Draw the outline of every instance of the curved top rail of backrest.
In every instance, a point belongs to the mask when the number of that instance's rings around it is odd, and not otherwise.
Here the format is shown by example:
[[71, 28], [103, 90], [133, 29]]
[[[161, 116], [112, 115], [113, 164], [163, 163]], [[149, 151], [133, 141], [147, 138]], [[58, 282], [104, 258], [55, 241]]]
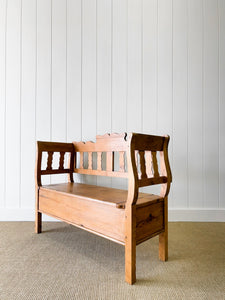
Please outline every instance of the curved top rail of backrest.
[[136, 133], [132, 133], [132, 143], [134, 150], [145, 151], [163, 151], [163, 147], [165, 139], [165, 136], [159, 136], [151, 135]]
[[78, 142], [74, 141], [73, 143], [75, 150], [75, 152], [101, 152], [122, 151], [126, 151], [128, 146], [127, 135], [127, 133], [117, 134], [118, 133], [114, 133], [110, 134], [98, 135], [96, 137], [96, 142], [89, 141], [85, 142], [82, 141]]
[[[127, 134], [125, 133], [120, 134], [112, 133], [113, 134], [97, 135], [96, 138], [96, 142], [86, 141], [88, 142], [73, 142], [75, 153], [75, 159], [74, 172], [77, 173], [91, 175], [95, 175], [115, 177], [121, 177], [128, 178], [128, 173], [125, 165], [127, 149], [129, 145], [129, 141], [127, 139]], [[97, 164], [94, 160], [93, 153], [97, 154]], [[115, 155], [116, 151], [118, 153], [119, 157]], [[86, 152], [86, 160], [84, 155]], [[79, 160], [77, 153], [79, 153]]]

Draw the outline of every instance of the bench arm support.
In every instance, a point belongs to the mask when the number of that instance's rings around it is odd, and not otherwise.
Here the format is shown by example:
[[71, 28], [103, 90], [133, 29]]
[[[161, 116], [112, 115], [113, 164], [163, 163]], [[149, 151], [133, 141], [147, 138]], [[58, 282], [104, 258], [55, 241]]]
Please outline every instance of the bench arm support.
[[[41, 180], [41, 175], [59, 174], [68, 173], [70, 182], [73, 182], [74, 157], [74, 147], [72, 143], [47, 142], [37, 141], [36, 160], [35, 176], [36, 186], [38, 187], [42, 185]], [[52, 161], [54, 152], [58, 152], [60, 153], [59, 164], [58, 168], [53, 170], [52, 165]], [[41, 170], [42, 158], [42, 153], [47, 151], [48, 155], [47, 166], [45, 170]], [[69, 165], [67, 169], [64, 168], [64, 156], [66, 152], [70, 153], [70, 158]]]

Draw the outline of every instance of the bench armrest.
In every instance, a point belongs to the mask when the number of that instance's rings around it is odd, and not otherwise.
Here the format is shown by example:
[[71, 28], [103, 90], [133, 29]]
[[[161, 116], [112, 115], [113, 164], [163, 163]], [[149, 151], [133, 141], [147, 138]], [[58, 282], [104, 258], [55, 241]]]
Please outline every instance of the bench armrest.
[[[36, 186], [41, 186], [41, 175], [59, 174], [68, 173], [70, 177], [70, 181], [73, 182], [73, 178], [74, 156], [74, 147], [72, 143], [67, 143], [49, 142], [37, 141], [36, 160], [35, 176], [36, 182]], [[60, 153], [59, 160], [59, 164], [57, 169], [53, 169], [52, 167], [52, 163], [53, 157], [54, 152], [58, 152]], [[42, 156], [43, 152], [47, 152], [48, 156], [46, 169], [41, 169], [42, 160]], [[64, 161], [65, 153], [70, 153], [70, 157], [69, 164], [68, 168], [64, 168]]]
[[[138, 197], [138, 191], [140, 187], [148, 186], [157, 184], [161, 184], [161, 189], [160, 196], [165, 198], [168, 194], [170, 189], [170, 185], [172, 181], [172, 176], [169, 162], [168, 153], [169, 136], [157, 136], [141, 134], [131, 133], [128, 138], [129, 143], [129, 147], [127, 152], [128, 170], [129, 183], [128, 184], [128, 196], [127, 203], [130, 205], [135, 205]], [[157, 152], [159, 155], [160, 162], [158, 165], [157, 156]]]

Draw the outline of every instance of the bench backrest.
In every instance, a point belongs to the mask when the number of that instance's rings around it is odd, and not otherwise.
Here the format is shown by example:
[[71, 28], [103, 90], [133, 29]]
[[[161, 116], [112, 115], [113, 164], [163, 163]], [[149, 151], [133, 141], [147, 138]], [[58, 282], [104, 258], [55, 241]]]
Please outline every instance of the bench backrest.
[[114, 134], [107, 134], [100, 136], [101, 135], [96, 136], [96, 142], [73, 142], [75, 153], [75, 157], [74, 172], [81, 174], [95, 175], [117, 177], [128, 177], [126, 162], [126, 154], [129, 144], [127, 140], [127, 133], [119, 134]]
[[[161, 184], [167, 184], [167, 193], [168, 193], [170, 183], [172, 179], [168, 157], [168, 150], [169, 136], [158, 136], [132, 133], [128, 135], [126, 133], [120, 134], [116, 134], [112, 133], [96, 137], [96, 142], [73, 142], [75, 153], [75, 157], [74, 172], [82, 174], [129, 178], [128, 169], [130, 165], [131, 172], [134, 176], [135, 181], [138, 188], [150, 185]], [[105, 163], [103, 163], [103, 155], [105, 158]], [[117, 169], [115, 169], [115, 165], [117, 165]], [[79, 154], [79, 161], [78, 158], [78, 152]], [[118, 161], [116, 162], [116, 157]]]
[[[68, 173], [70, 176], [70, 181], [73, 182], [73, 173], [117, 177], [129, 178], [134, 186], [134, 190], [137, 191], [139, 187], [158, 184], [162, 184], [162, 188], [161, 192], [162, 196], [166, 196], [169, 191], [172, 179], [168, 157], [168, 150], [169, 136], [157, 136], [133, 133], [128, 134], [116, 134], [112, 133], [96, 137], [96, 142], [80, 142], [66, 143], [44, 142], [37, 142], [36, 182], [37, 186], [41, 186], [41, 175]], [[48, 156], [46, 168], [41, 170], [42, 153], [46, 151]], [[52, 167], [53, 154], [59, 151], [59, 160], [57, 168]], [[64, 158], [67, 151], [70, 155], [70, 159], [68, 168], [64, 167]], [[157, 155], [160, 162], [158, 165]]]

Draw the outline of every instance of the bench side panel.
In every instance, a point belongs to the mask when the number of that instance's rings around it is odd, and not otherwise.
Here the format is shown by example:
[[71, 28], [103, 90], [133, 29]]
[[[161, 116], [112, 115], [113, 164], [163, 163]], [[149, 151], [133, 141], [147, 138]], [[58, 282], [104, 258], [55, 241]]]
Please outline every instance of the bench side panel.
[[133, 133], [130, 138], [133, 151], [134, 151], [136, 168], [133, 168], [133, 172], [137, 172], [136, 177], [136, 183], [138, 187], [142, 187], [151, 185], [160, 184], [162, 185], [162, 190], [161, 194], [163, 197], [169, 194], [170, 184], [172, 182], [172, 178], [168, 155], [168, 147], [170, 136], [159, 136], [140, 134]]
[[[37, 187], [42, 185], [41, 180], [41, 175], [61, 174], [68, 173], [69, 175], [69, 179], [72, 183], [73, 181], [73, 177], [74, 155], [74, 147], [72, 143], [65, 143], [51, 142], [37, 141], [36, 160], [35, 177], [36, 181], [36, 185]], [[59, 153], [59, 158], [58, 165], [57, 169], [52, 167], [53, 159], [53, 155], [57, 152]], [[42, 169], [42, 162], [43, 152], [47, 152], [47, 165], [45, 169]], [[64, 167], [64, 165], [65, 153], [69, 153], [69, 163], [67, 168]]]

